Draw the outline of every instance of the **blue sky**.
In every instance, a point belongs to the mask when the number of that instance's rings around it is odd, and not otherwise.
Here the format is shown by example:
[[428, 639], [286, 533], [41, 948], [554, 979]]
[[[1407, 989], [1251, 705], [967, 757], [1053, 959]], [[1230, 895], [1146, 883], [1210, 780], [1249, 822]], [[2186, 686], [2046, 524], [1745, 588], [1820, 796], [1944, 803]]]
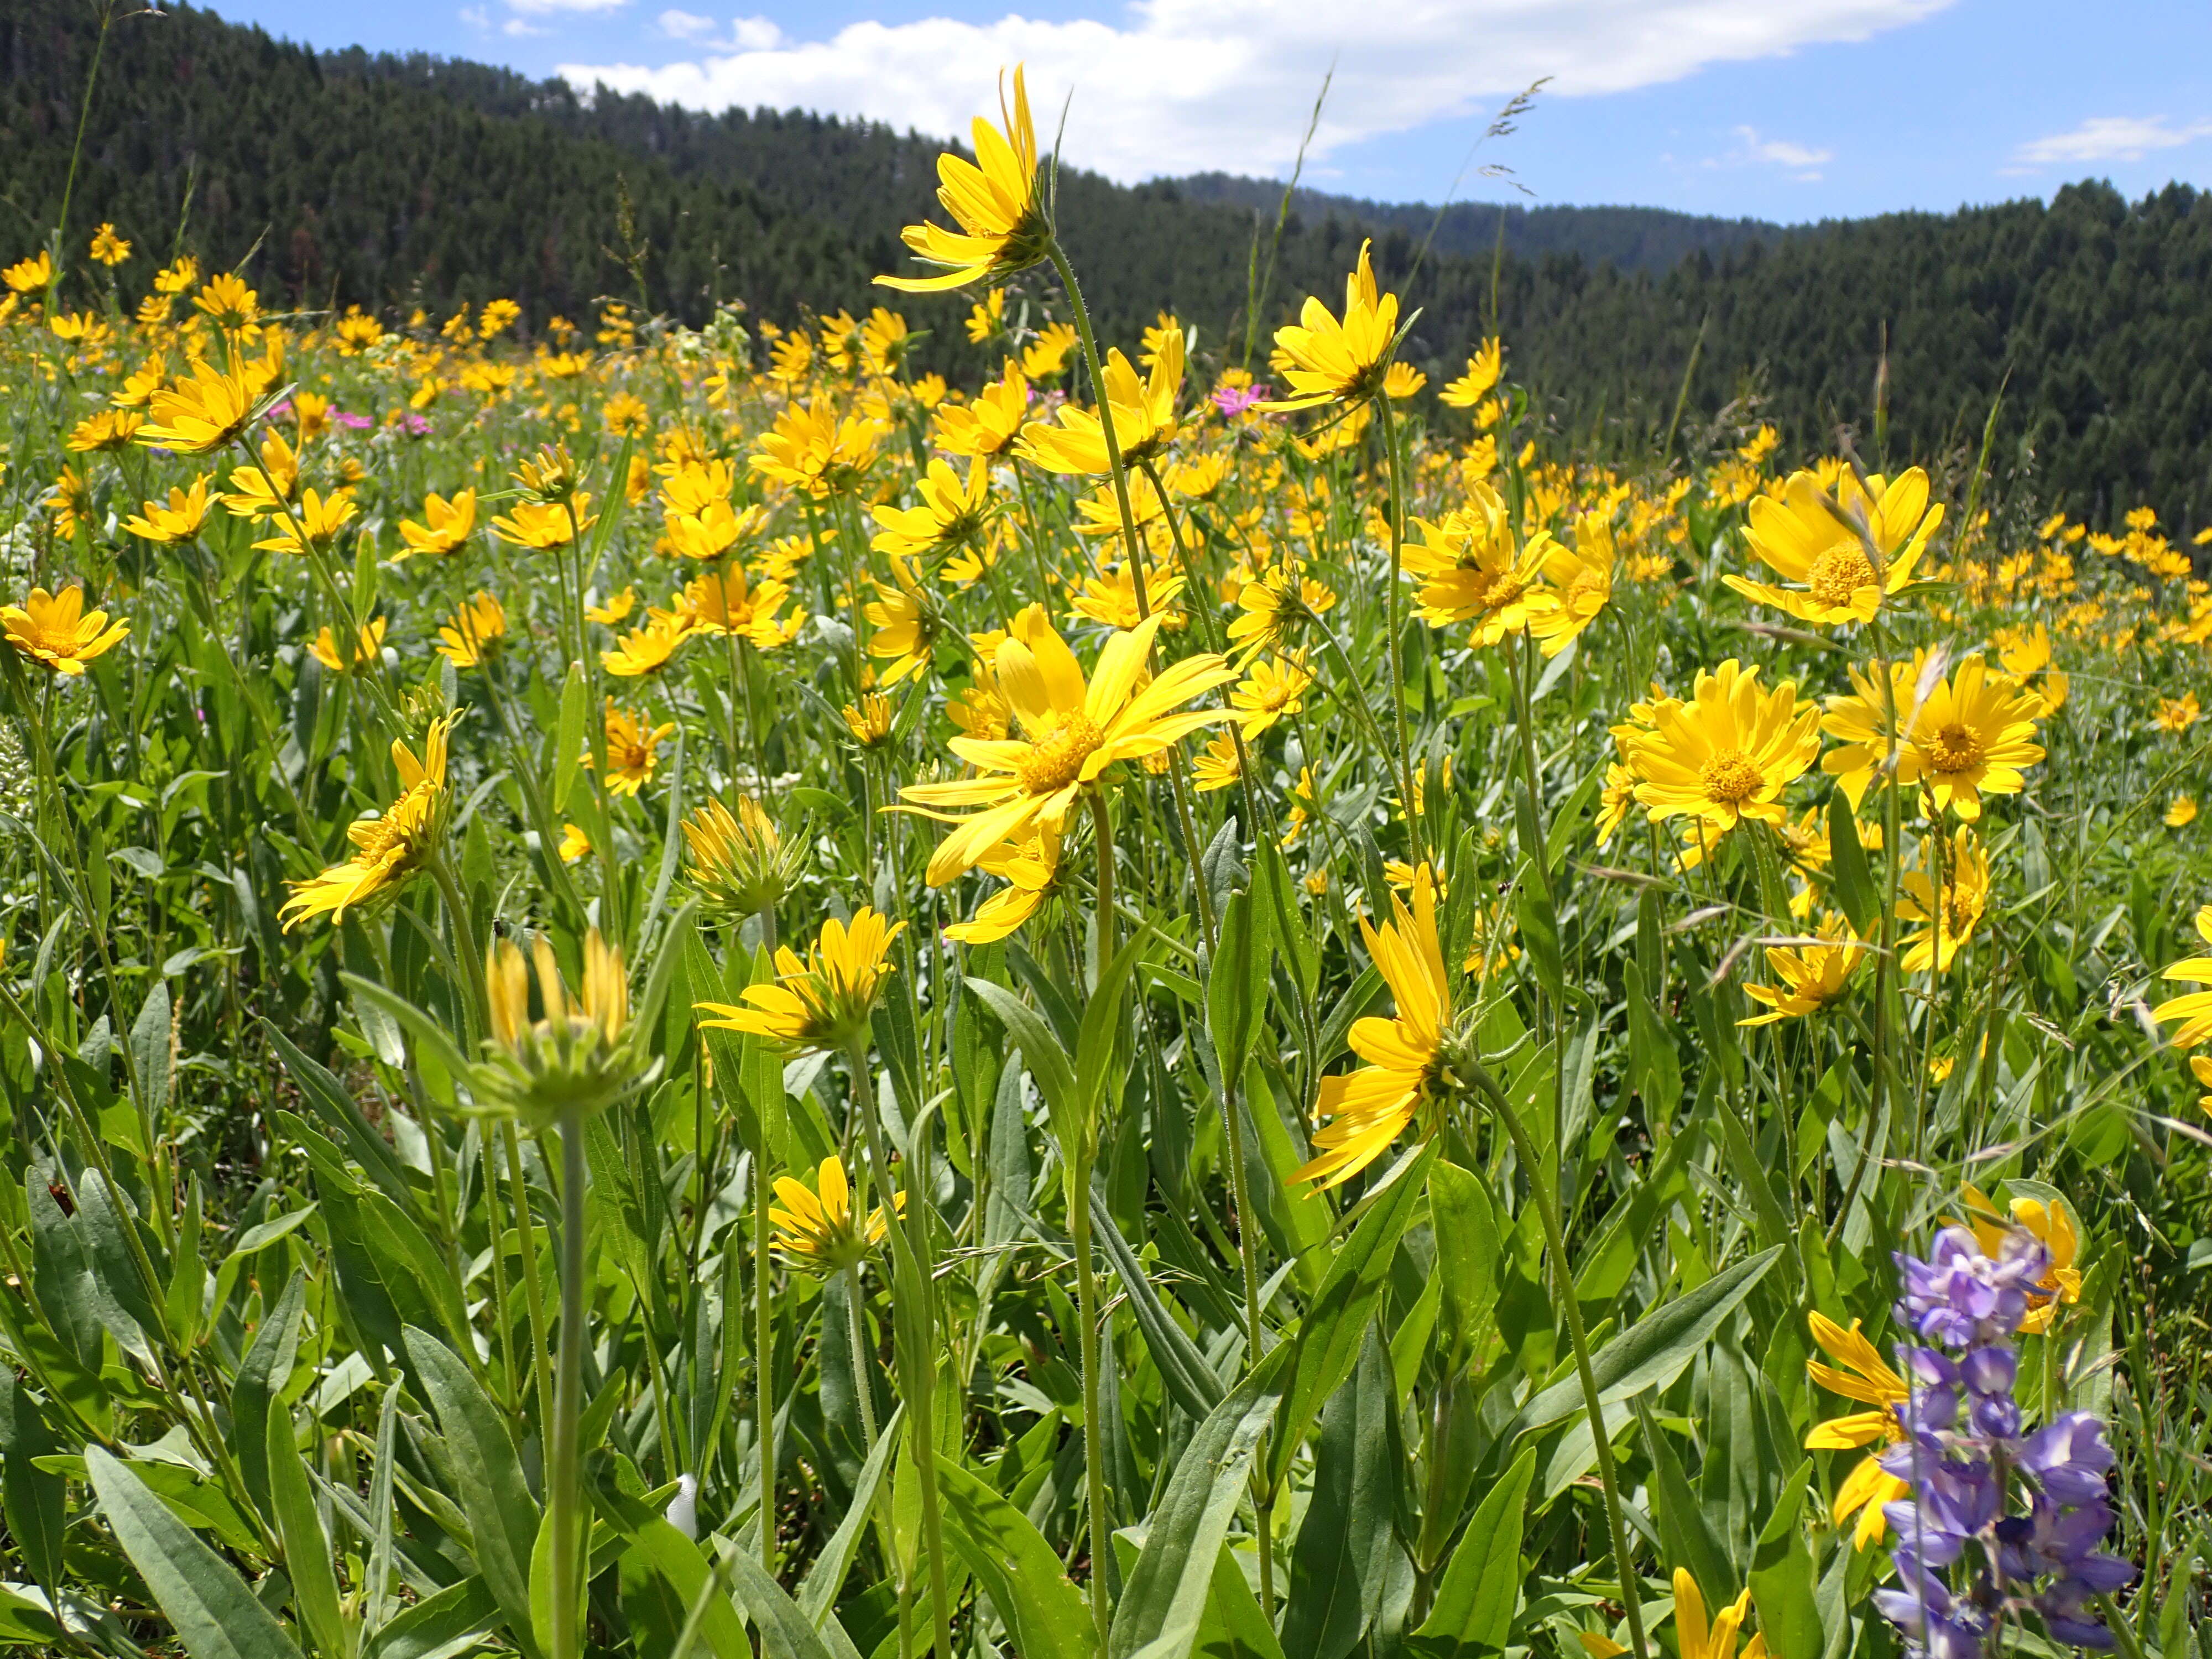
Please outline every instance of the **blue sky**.
[[[268, 0], [216, 0], [220, 13], [316, 46], [421, 50], [611, 83], [703, 106], [764, 103], [828, 109], [942, 134], [994, 106], [998, 66], [1024, 58], [1039, 128], [1048, 136], [1066, 101], [1067, 156], [1126, 179], [1206, 168], [1285, 174], [1324, 72], [1336, 71], [1307, 179], [1319, 187], [1390, 200], [1437, 199], [1504, 99], [1540, 75], [1553, 79], [1513, 137], [1484, 146], [1475, 161], [1510, 164], [1538, 203], [1644, 204], [1794, 222], [2043, 194], [2074, 178], [2104, 177], [2133, 197], [2173, 179], [2212, 184], [2212, 6], [2191, 0], [1150, 0], [1010, 9], [976, 0], [387, 0], [369, 8]], [[1504, 188], [1469, 173], [1458, 197], [1496, 200]]]

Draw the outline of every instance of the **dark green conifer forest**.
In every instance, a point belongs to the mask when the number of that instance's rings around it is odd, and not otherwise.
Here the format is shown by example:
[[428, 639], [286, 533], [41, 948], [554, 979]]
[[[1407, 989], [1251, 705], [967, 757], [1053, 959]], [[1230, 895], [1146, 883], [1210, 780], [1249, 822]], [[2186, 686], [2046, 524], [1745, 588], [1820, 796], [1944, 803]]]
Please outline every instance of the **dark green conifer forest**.
[[[1127, 342], [1163, 307], [1200, 325], [1203, 345], [1236, 362], [1310, 291], [1336, 297], [1364, 235], [1375, 236], [1378, 273], [1420, 312], [1406, 350], [1433, 378], [1449, 377], [1482, 333], [1503, 331], [1512, 371], [1562, 427], [1625, 454], [1644, 453], [1671, 428], [1686, 442], [1719, 411], [1773, 420], [1793, 453], [1831, 448], [1844, 427], [1865, 459], [1970, 454], [2002, 391], [1993, 453], [2003, 477], [2041, 501], [2106, 525], [2141, 501], [2177, 530], [2212, 520], [2212, 199], [2179, 184], [2136, 203], [2094, 181], [2068, 186], [2053, 198], [1787, 228], [1622, 208], [1510, 211], [1498, 258], [1498, 208], [1455, 208], [1415, 270], [1431, 213], [1300, 193], [1253, 324], [1253, 260], [1267, 264], [1279, 186], [1211, 177], [1125, 187], [1070, 169], [1059, 177], [1060, 215], [1103, 333]], [[797, 112], [699, 113], [459, 61], [309, 52], [186, 6], [119, 21], [107, 40], [70, 218], [71, 251], [104, 219], [153, 256], [186, 248], [303, 311], [354, 303], [391, 310], [513, 296], [532, 324], [622, 298], [696, 321], [731, 297], [775, 319], [887, 299], [868, 279], [902, 263], [898, 227], [933, 210], [937, 138]], [[12, 0], [0, 16], [0, 252], [14, 258], [43, 244], [60, 204], [100, 14], [88, 0]], [[971, 373], [955, 301], [902, 301], [938, 367]], [[641, 248], [642, 295], [623, 259]]]

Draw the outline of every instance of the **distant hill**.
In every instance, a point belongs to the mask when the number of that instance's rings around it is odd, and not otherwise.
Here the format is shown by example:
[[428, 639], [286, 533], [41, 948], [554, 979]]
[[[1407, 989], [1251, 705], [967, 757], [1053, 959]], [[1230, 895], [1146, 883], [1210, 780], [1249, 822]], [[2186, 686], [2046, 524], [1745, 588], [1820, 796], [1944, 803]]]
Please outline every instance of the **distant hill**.
[[[2132, 204], [2103, 184], [2069, 185], [2051, 199], [1787, 228], [1632, 209], [1505, 209], [1506, 257], [1492, 286], [1497, 207], [1455, 209], [1417, 276], [1412, 267], [1432, 212], [1303, 194], [1256, 318], [1247, 301], [1256, 204], [1270, 229], [1279, 186], [1220, 178], [1123, 186], [1073, 168], [1060, 175], [1060, 222], [1102, 335], [1128, 343], [1163, 307], [1200, 326], [1203, 354], [1235, 362], [1310, 293], [1337, 296], [1363, 236], [1374, 235], [1377, 274], [1420, 313], [1404, 354], [1437, 379], [1455, 373], [1475, 339], [1501, 330], [1513, 373], [1557, 423], [1595, 453], [1647, 458], [1687, 380], [1686, 433], [1726, 404], [1774, 420], [1791, 455], [1822, 452], [1847, 425], [1871, 461], [1876, 376], [1887, 354], [1889, 458], [1955, 458], [1976, 440], [2002, 385], [1999, 459], [2040, 499], [2106, 525], [2141, 501], [2182, 529], [2212, 517], [2212, 198], [2179, 185]], [[190, 247], [213, 270], [241, 264], [266, 296], [298, 307], [427, 307], [513, 296], [533, 326], [620, 296], [696, 322], [729, 296], [781, 321], [886, 301], [870, 276], [902, 266], [899, 227], [933, 212], [938, 139], [799, 112], [698, 112], [426, 55], [317, 54], [181, 3], [166, 15], [124, 16], [108, 40], [71, 216], [70, 246], [78, 258], [93, 224], [109, 219], [151, 257]], [[0, 22], [0, 257], [30, 252], [58, 213], [97, 20], [82, 0], [7, 0]], [[966, 297], [900, 297], [933, 365], [970, 376], [982, 370], [959, 327]], [[642, 295], [616, 255], [625, 200], [644, 259]]]
[[[1307, 222], [1335, 218], [1381, 229], [1410, 233], [1417, 245], [1433, 235], [1431, 255], [1493, 256], [1503, 216], [1504, 249], [1509, 257], [1534, 261], [1555, 254], [1579, 257], [1587, 263], [1662, 275], [1694, 252], [1717, 255], [1753, 240], [1776, 240], [1787, 233], [1782, 226], [1752, 218], [1726, 219], [1644, 207], [1537, 205], [1456, 203], [1445, 209], [1440, 220], [1432, 204], [1385, 204], [1299, 187], [1291, 193], [1291, 212]], [[1261, 213], [1271, 226], [1281, 206], [1283, 183], [1214, 172], [1160, 181], [1191, 202], [1231, 205]]]

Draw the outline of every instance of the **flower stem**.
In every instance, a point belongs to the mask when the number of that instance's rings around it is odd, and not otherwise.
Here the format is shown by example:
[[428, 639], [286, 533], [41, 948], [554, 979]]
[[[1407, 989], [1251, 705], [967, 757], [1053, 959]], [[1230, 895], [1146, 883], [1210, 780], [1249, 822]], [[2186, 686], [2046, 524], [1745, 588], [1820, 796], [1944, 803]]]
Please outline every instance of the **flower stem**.
[[865, 1330], [862, 1281], [858, 1262], [848, 1265], [845, 1271], [848, 1333], [850, 1347], [854, 1390], [862, 1424], [866, 1449], [872, 1455], [878, 1437]]
[[586, 1175], [581, 1116], [570, 1111], [559, 1124], [562, 1171], [561, 1185], [561, 1304], [557, 1382], [548, 1455], [549, 1519], [552, 1527], [550, 1648], [553, 1659], [578, 1659], [583, 1650], [580, 1624], [580, 1449], [585, 1313], [584, 1210]]
[[1630, 1646], [1637, 1659], [1650, 1659], [1638, 1591], [1632, 1579], [1617, 1475], [1602, 1416], [1602, 1405], [1590, 1358], [1589, 1342], [1559, 1218], [1556, 1194], [1551, 1190], [1543, 1164], [1510, 1099], [1486, 1068], [1477, 1063], [1472, 1068], [1474, 1081], [1504, 1125], [1526, 1173], [1545, 1232], [1558, 1300], [1565, 1314], [1595, 1452], [1611, 1548], [1631, 1638]]
[[1379, 409], [1389, 470], [1391, 508], [1389, 528], [1390, 550], [1389, 586], [1385, 597], [1388, 656], [1391, 697], [1407, 817], [1416, 867], [1427, 860], [1420, 805], [1415, 792], [1401, 655], [1401, 572], [1406, 505], [1395, 416], [1388, 392], [1377, 392], [1373, 401]]

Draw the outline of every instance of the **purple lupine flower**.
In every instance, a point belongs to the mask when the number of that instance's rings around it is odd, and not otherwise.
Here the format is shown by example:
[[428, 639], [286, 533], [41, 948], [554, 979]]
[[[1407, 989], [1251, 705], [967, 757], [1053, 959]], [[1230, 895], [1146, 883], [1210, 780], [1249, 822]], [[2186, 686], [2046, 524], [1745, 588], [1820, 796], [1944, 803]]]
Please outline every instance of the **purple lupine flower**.
[[1912, 1390], [1897, 1411], [1905, 1437], [1880, 1455], [1882, 1467], [1912, 1489], [1883, 1512], [1896, 1537], [1893, 1558], [1902, 1588], [1876, 1592], [1876, 1606], [1903, 1633], [1913, 1659], [1980, 1659], [1985, 1638], [2003, 1613], [2034, 1611], [2052, 1639], [2081, 1648], [2109, 1649], [2114, 1637], [2089, 1611], [2089, 1601], [2130, 1582], [2134, 1566], [2099, 1549], [2115, 1522], [2106, 1480], [2113, 1459], [2100, 1419], [2087, 1411], [2065, 1413], [2022, 1439], [2022, 1411], [2014, 1393], [2021, 1364], [2012, 1340], [2030, 1306], [2029, 1291], [2048, 1269], [2046, 1248], [2025, 1229], [2012, 1229], [1992, 1255], [1967, 1228], [1944, 1228], [1926, 1261], [1900, 1253], [1898, 1322], [1933, 1346], [1900, 1346], [1897, 1358]]

